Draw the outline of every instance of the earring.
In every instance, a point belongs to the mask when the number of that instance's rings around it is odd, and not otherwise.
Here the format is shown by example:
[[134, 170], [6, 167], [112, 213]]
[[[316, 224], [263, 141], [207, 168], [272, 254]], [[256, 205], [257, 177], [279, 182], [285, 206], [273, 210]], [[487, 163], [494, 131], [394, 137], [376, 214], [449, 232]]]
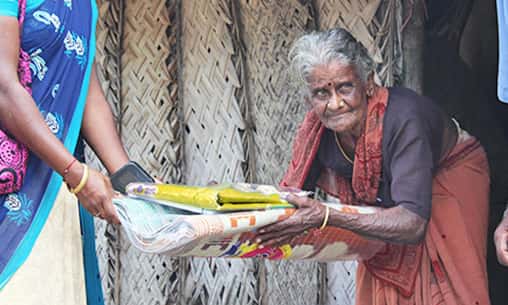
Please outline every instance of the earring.
[[346, 104], [344, 100], [342, 99], [339, 104], [339, 108], [341, 108], [345, 107]]

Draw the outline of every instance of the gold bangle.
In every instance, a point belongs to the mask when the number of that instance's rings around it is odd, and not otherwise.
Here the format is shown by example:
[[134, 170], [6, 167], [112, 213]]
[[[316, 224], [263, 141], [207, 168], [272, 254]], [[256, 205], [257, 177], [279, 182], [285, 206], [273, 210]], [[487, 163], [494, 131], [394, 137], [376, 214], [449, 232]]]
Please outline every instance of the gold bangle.
[[325, 228], [327, 224], [329, 218], [329, 214], [330, 210], [328, 206], [326, 206], [326, 209], [324, 219], [322, 224], [320, 228], [319, 229], [321, 230]]
[[76, 187], [70, 189], [70, 192], [74, 194], [76, 194], [80, 192], [83, 189], [87, 182], [89, 177], [89, 170], [87, 165], [85, 164], [83, 164], [83, 174], [79, 183]]

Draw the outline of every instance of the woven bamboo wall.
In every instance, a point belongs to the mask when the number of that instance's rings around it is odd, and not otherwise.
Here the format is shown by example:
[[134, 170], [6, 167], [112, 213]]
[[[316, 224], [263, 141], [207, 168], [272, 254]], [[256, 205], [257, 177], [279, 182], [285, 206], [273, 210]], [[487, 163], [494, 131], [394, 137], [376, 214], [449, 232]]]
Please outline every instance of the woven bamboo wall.
[[[292, 86], [286, 73], [288, 48], [293, 40], [305, 31], [339, 25], [349, 28], [369, 49], [380, 64], [377, 72], [384, 84], [391, 84], [397, 81], [401, 60], [399, 35], [391, 33], [400, 27], [400, 0], [379, 1], [299, 0], [268, 1], [262, 0], [220, 0], [150, 1], [100, 0], [101, 19], [98, 28], [98, 71], [104, 90], [118, 120], [122, 138], [131, 158], [140, 162], [152, 173], [166, 181], [204, 184], [210, 181], [253, 181], [261, 183], [278, 183], [289, 160], [292, 135], [306, 110], [297, 89]], [[120, 230], [100, 222], [96, 224], [98, 251], [107, 304], [353, 304], [355, 263], [320, 264], [299, 262], [267, 262], [262, 260], [178, 259], [143, 254], [131, 248]], [[92, 153], [88, 151], [87, 158], [99, 166]]]
[[[302, 119], [306, 110], [297, 88], [291, 85], [287, 72], [288, 63], [287, 52], [292, 41], [306, 31], [315, 29], [310, 1], [285, 0], [281, 1], [252, 1], [242, 0], [239, 6], [242, 42], [245, 47], [248, 93], [251, 98], [253, 122], [255, 129], [254, 137], [256, 166], [255, 171], [256, 183], [278, 184], [289, 161], [293, 136], [299, 123]], [[318, 263], [296, 262], [270, 262], [264, 261], [262, 266], [266, 279], [266, 288], [262, 289], [260, 297], [264, 304], [314, 304], [318, 302], [320, 285], [318, 279], [320, 269]]]
[[217, 181], [239, 181], [244, 179], [241, 164], [244, 160], [244, 152], [239, 131], [245, 128], [244, 123], [237, 99], [234, 93], [240, 86], [239, 78], [232, 59], [235, 52], [231, 36], [227, 26], [232, 23], [231, 16], [227, 10], [225, 1], [182, 1], [182, 36], [183, 60], [182, 75], [183, 109], [185, 132], [185, 151], [184, 155], [186, 164], [185, 181], [192, 184], [205, 184], [213, 179]]
[[[233, 22], [229, 2], [218, 0], [212, 1], [183, 1], [181, 13], [182, 17], [182, 78], [183, 120], [185, 131], [185, 158], [186, 166], [185, 183], [203, 185], [210, 181], [244, 181], [245, 177], [242, 165], [246, 155], [242, 141], [241, 133], [245, 128], [244, 119], [240, 110], [238, 91], [240, 87], [240, 77], [235, 67], [235, 60], [238, 56], [238, 50], [235, 50], [231, 28]], [[185, 304], [257, 304], [257, 280], [255, 276], [256, 264], [251, 260], [191, 259], [187, 269], [182, 295]]]
[[303, 5], [298, 0], [270, 1], [250, 1], [242, 0], [240, 6], [240, 12], [242, 28], [242, 38], [246, 51], [246, 67], [248, 72], [249, 94], [252, 100], [253, 123], [256, 131], [254, 135], [256, 162], [256, 180], [261, 183], [278, 183], [289, 161], [292, 137], [306, 110], [302, 99], [298, 94], [298, 89], [291, 85], [287, 74], [288, 62], [287, 54], [292, 41], [306, 31], [315, 29], [313, 18], [310, 13], [311, 9], [308, 3]]
[[[180, 181], [180, 143], [176, 112], [177, 101], [174, 88], [177, 83], [176, 65], [171, 64], [176, 56], [173, 52], [176, 32], [170, 32], [168, 37], [167, 30], [171, 23], [165, 1], [127, 1], [125, 7], [122, 64], [121, 78], [123, 82], [121, 90], [123, 99], [121, 111], [122, 139], [131, 159], [138, 160], [152, 173], [168, 181]], [[131, 247], [126, 239], [122, 238], [120, 256], [121, 265], [120, 274], [120, 304], [154, 304], [156, 300], [164, 300], [171, 303], [178, 293], [179, 264], [177, 259], [161, 256], [145, 254]], [[174, 1], [169, 4], [174, 7]]]
[[[176, 29], [167, 31], [171, 24], [175, 22], [177, 14], [176, 1], [160, 2], [150, 2], [98, 1], [101, 19], [98, 25], [98, 43], [97, 62], [99, 66], [98, 73], [108, 100], [118, 121], [122, 139], [131, 159], [136, 160], [152, 173], [167, 181], [181, 181], [181, 150], [182, 144], [176, 107], [177, 101], [177, 66]], [[128, 242], [117, 228], [96, 221], [97, 245], [106, 304], [153, 304], [162, 301], [168, 304], [176, 304], [179, 293], [180, 260], [171, 258], [144, 254], [130, 247]], [[92, 153], [87, 153], [88, 160], [94, 160]]]

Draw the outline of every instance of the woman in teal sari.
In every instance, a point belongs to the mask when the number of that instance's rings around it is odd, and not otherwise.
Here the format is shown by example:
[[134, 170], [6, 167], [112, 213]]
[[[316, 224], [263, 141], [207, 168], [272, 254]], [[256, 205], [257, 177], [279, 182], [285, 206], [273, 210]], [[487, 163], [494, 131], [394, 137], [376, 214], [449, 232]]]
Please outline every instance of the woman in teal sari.
[[[25, 181], [19, 192], [0, 196], [0, 303], [7, 304], [78, 304], [86, 304], [81, 239], [77, 201], [93, 215], [114, 223], [119, 222], [111, 201], [114, 194], [109, 178], [75, 160], [73, 155], [80, 132], [95, 151], [109, 172], [114, 172], [129, 161], [115, 129], [114, 119], [99, 84], [94, 67], [95, 30], [97, 11], [95, 0], [27, 0], [26, 16], [23, 28], [19, 29], [18, 14], [24, 10], [16, 0], [5, 0], [0, 3], [0, 123], [2, 128], [28, 147], [30, 154]], [[31, 95], [21, 86], [17, 72], [20, 45], [30, 56], [30, 65], [32, 80]]]

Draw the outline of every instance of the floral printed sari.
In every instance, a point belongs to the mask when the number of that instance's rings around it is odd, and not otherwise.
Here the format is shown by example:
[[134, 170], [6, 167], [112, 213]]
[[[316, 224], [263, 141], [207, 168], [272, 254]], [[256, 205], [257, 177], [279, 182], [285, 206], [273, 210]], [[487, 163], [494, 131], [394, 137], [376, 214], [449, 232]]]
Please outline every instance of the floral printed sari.
[[[63, 0], [61, 1], [44, 1], [38, 7], [27, 11], [22, 36], [21, 47], [30, 54], [31, 59], [30, 66], [32, 74], [32, 96], [52, 133], [62, 141], [67, 149], [72, 153], [75, 149], [81, 125], [95, 50], [95, 26], [97, 18], [97, 11], [95, 1], [81, 1]], [[31, 154], [29, 160], [24, 184], [19, 192], [0, 196], [0, 290], [29, 256], [35, 242], [51, 211], [63, 179], [36, 155]]]

